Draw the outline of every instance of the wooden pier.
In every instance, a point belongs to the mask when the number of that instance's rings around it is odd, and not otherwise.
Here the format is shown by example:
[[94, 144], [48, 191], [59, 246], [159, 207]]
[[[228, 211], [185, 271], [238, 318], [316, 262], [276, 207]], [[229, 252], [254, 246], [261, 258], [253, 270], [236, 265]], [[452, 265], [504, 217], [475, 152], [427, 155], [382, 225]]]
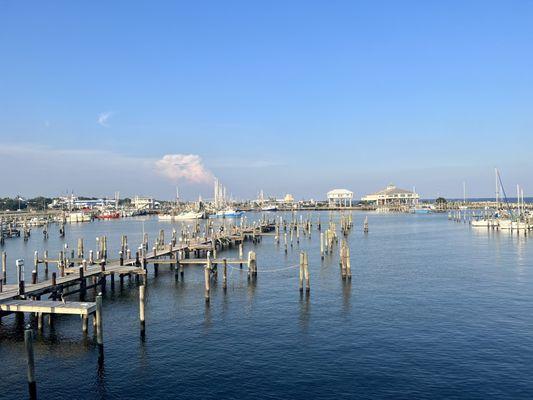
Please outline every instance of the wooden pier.
[[[191, 259], [191, 254], [199, 257], [203, 254], [209, 256], [217, 251], [241, 243], [247, 239], [257, 240], [261, 235], [274, 229], [274, 223], [264, 222], [256, 226], [248, 227], [232, 227], [227, 234], [213, 234], [206, 237], [192, 238], [188, 237], [179, 243], [174, 233], [172, 240], [168, 245], [161, 242], [162, 232], [151, 251], [147, 251], [148, 244], [146, 239], [133, 258], [123, 258], [123, 254], [131, 252], [121, 250], [119, 260], [106, 259], [107, 248], [101, 249], [100, 258], [91, 260], [91, 265], [82, 257], [66, 259], [63, 251], [56, 259], [35, 257], [31, 283], [25, 283], [23, 271], [18, 273], [18, 282], [14, 285], [7, 285], [3, 278], [0, 287], [0, 317], [9, 313], [64, 314], [74, 314], [85, 316], [95, 313], [96, 307], [95, 303], [83, 302], [88, 288], [98, 288], [102, 292], [106, 291], [107, 276], [111, 277], [111, 287], [114, 288], [114, 279], [116, 275], [122, 280], [124, 276], [141, 276], [145, 285], [147, 266], [152, 264], [157, 273], [159, 264], [168, 264], [176, 266], [192, 264], [209, 265], [211, 271], [218, 263], [222, 264], [224, 260], [212, 258], [200, 259]], [[54, 271], [52, 278], [38, 282], [38, 267], [42, 262], [47, 270], [49, 264], [57, 264], [59, 276]], [[64, 297], [78, 293], [82, 302], [66, 302]], [[236, 260], [225, 260], [226, 264], [248, 264], [250, 260], [238, 259]], [[40, 300], [47, 294], [50, 300]]]

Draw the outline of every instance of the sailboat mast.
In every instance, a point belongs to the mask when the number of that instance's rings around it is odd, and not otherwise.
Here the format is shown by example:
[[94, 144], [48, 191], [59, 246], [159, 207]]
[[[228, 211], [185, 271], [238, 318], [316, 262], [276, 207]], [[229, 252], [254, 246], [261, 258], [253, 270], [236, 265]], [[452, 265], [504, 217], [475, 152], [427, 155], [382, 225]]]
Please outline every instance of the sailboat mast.
[[498, 177], [498, 170], [499, 169], [495, 168], [495, 189], [496, 201], [496, 205], [497, 209], [499, 209], [500, 191], [500, 187]]
[[520, 200], [520, 187], [517, 183], [517, 211], [520, 218], [521, 213]]

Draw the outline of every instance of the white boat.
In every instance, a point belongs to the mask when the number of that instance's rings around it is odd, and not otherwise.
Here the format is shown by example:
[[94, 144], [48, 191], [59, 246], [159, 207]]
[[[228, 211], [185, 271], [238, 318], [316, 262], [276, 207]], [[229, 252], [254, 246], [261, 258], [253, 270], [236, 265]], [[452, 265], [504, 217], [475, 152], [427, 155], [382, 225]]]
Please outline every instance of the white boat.
[[434, 209], [432, 206], [428, 205], [417, 205], [408, 210], [411, 212], [409, 213], [420, 214], [427, 214], [432, 213]]
[[70, 223], [90, 222], [92, 218], [90, 214], [85, 213], [81, 212], [72, 212], [66, 216], [66, 221]]
[[494, 219], [479, 219], [477, 220], [472, 220], [471, 222], [471, 226], [474, 227], [485, 228], [498, 227], [498, 220]]
[[521, 221], [514, 221], [510, 219], [500, 219], [499, 222], [499, 228], [503, 230], [525, 230], [529, 229], [529, 225], [525, 222]]
[[224, 210], [218, 211], [214, 214], [213, 214], [209, 217], [220, 218], [232, 218], [239, 217], [245, 212], [232, 209], [230, 209], [232, 208]]
[[175, 221], [192, 220], [199, 219], [203, 218], [203, 213], [199, 212], [190, 211], [188, 212], [184, 212], [177, 214], [161, 214], [158, 216], [159, 220], [164, 221]]
[[276, 211], [278, 210], [277, 206], [273, 205], [266, 205], [262, 207], [261, 206], [261, 211], [271, 212], [272, 211]]

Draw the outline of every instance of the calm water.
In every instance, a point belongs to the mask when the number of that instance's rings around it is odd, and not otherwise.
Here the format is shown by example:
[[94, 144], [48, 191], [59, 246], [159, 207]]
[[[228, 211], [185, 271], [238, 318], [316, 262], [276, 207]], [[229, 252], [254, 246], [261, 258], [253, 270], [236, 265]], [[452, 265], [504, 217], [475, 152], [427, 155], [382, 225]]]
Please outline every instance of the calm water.
[[[150, 268], [147, 292], [147, 342], [140, 343], [138, 327], [138, 292], [133, 282], [122, 291], [108, 292], [104, 299], [105, 368], [99, 372], [93, 335], [83, 339], [79, 317], [59, 317], [53, 331], [47, 326], [35, 344], [38, 393], [41, 398], [111, 398], [258, 399], [428, 398], [487, 399], [528, 399], [533, 398], [533, 240], [500, 232], [474, 231], [466, 225], [448, 221], [445, 215], [369, 214], [370, 234], [362, 234], [363, 213], [354, 213], [355, 227], [349, 237], [353, 278], [350, 284], [341, 282], [337, 254], [320, 261], [318, 235], [315, 226], [311, 238], [304, 238], [285, 255], [282, 246], [276, 247], [273, 237], [266, 237], [260, 245], [245, 244], [245, 252], [256, 247], [259, 273], [256, 284], [250, 286], [243, 271], [231, 269], [227, 294], [223, 294], [221, 282], [214, 287], [210, 307], [205, 306], [203, 295], [203, 272], [200, 266], [185, 267], [185, 282], [175, 282], [173, 272], [163, 265], [157, 279]], [[12, 315], [3, 319], [0, 326], [0, 399], [19, 399], [27, 396], [22, 327]], [[143, 222], [139, 218], [68, 226], [66, 242], [75, 247], [78, 236], [86, 238], [86, 249], [95, 248], [95, 236], [105, 234], [115, 255], [121, 233], [127, 233], [132, 248], [140, 242]], [[46, 244], [37, 229], [27, 244], [22, 239], [6, 240], [11, 282], [14, 274], [14, 258], [24, 257], [31, 266], [34, 250], [48, 248], [54, 256], [63, 244], [54, 228]], [[297, 268], [287, 268], [297, 264], [299, 249], [309, 252], [311, 280], [311, 298], [299, 297]], [[164, 226], [169, 239], [171, 226], [152, 219], [143, 223], [152, 243], [157, 230]], [[230, 251], [222, 253], [229, 258], [237, 256]], [[328, 214], [320, 213], [324, 225]]]

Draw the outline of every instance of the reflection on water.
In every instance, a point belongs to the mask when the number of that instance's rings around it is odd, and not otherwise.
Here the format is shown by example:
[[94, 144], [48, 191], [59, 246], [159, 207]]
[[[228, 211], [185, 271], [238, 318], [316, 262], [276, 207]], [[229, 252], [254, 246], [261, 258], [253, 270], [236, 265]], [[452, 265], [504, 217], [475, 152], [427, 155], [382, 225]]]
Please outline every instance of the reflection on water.
[[310, 302], [311, 292], [305, 293], [300, 291], [300, 301], [299, 324], [303, 332], [308, 332], [309, 324], [311, 316], [311, 300]]
[[342, 311], [343, 315], [348, 315], [350, 314], [351, 302], [352, 291], [351, 290], [352, 286], [352, 282], [351, 279], [345, 279], [347, 280], [343, 281], [342, 288], [342, 296], [343, 304]]

